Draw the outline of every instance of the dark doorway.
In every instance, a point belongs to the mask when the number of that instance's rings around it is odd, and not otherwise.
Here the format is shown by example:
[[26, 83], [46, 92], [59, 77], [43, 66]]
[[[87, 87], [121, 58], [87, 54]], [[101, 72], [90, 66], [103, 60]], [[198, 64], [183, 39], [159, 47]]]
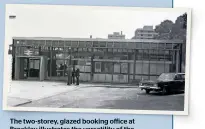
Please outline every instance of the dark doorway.
[[27, 77], [32, 78], [39, 78], [40, 68], [40, 59], [38, 58], [30, 58], [27, 60], [27, 64], [28, 72]]

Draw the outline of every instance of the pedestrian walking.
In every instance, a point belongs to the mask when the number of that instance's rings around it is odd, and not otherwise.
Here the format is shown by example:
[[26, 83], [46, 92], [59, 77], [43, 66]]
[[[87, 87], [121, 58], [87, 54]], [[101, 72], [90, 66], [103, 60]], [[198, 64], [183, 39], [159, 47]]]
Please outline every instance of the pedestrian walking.
[[79, 80], [80, 72], [79, 68], [75, 71], [76, 75], [75, 73], [76, 77], [76, 85], [79, 85]]

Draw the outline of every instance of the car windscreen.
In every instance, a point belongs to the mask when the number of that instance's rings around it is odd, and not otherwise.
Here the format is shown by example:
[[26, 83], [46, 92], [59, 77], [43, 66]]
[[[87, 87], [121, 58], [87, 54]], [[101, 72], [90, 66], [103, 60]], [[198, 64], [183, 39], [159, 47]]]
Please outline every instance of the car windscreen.
[[170, 81], [174, 80], [175, 74], [173, 73], [174, 74], [170, 73], [165, 73], [161, 74], [158, 78], [158, 81]]

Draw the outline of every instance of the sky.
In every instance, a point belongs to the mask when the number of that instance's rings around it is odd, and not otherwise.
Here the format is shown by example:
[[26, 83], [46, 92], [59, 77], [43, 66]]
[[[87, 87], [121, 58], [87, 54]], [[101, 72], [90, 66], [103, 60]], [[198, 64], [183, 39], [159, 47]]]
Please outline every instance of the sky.
[[[179, 16], [186, 12], [183, 10], [169, 9], [167, 10], [149, 9], [130, 7], [112, 7], [80, 6], [51, 5], [17, 5], [6, 5], [6, 27], [7, 35], [14, 37], [54, 37], [77, 38], [89, 38], [91, 34], [93, 38], [107, 38], [107, 35], [112, 33], [121, 31], [125, 34], [127, 39], [132, 38], [136, 29], [141, 28], [145, 25], [150, 25], [155, 26], [159, 24], [163, 21], [167, 19], [171, 20], [174, 22], [178, 16]], [[16, 15], [16, 19], [9, 19], [9, 15]]]

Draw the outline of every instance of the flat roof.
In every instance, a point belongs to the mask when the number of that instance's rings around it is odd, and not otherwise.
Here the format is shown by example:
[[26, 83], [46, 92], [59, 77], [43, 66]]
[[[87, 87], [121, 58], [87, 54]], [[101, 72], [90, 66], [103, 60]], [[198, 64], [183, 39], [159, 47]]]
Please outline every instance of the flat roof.
[[183, 41], [181, 40], [176, 39], [170, 40], [166, 40], [150, 39], [111, 39], [95, 38], [70, 38], [54, 37], [14, 37], [11, 39], [18, 40], [50, 40], [65, 41], [92, 41], [107, 42], [140, 42], [138, 43], [143, 42], [161, 43], [183, 43]]

